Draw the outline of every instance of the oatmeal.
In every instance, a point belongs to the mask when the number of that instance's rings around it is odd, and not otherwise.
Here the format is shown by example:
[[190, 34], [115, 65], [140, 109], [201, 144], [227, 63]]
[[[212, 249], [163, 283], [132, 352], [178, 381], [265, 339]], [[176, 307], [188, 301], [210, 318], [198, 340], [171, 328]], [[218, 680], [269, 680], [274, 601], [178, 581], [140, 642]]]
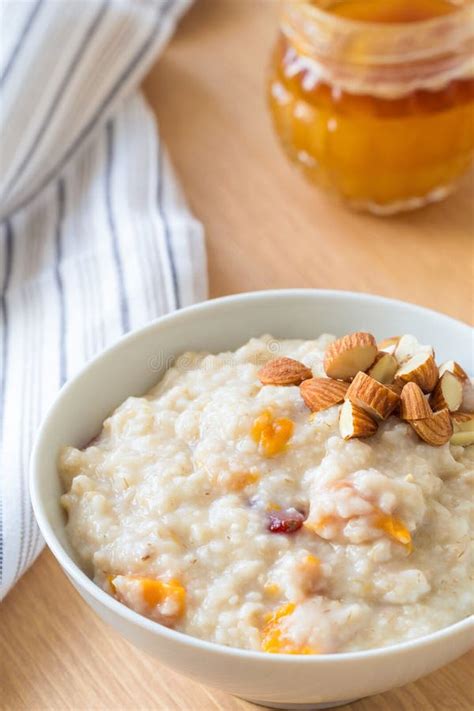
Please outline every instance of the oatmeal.
[[[61, 500], [68, 516], [67, 533], [84, 569], [98, 585], [126, 605], [157, 622], [202, 639], [241, 648], [291, 654], [333, 653], [381, 647], [424, 635], [462, 619], [473, 611], [469, 547], [474, 454], [471, 413], [458, 410], [472, 384], [451, 365], [433, 374], [434, 354], [408, 337], [374, 347], [370, 339], [349, 342], [350, 358], [330, 335], [312, 341], [253, 339], [232, 354], [184, 354], [145, 397], [129, 397], [105, 422], [99, 436], [83, 450], [65, 446], [58, 465], [66, 492]], [[455, 397], [461, 398], [457, 413], [450, 410]], [[459, 379], [459, 387], [446, 373]]]

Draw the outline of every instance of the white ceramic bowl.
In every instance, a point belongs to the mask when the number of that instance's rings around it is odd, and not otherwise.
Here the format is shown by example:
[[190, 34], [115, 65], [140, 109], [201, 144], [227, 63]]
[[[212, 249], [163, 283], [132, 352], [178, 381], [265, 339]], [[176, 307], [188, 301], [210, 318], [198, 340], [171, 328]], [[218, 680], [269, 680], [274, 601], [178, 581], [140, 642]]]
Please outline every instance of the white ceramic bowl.
[[369, 295], [344, 292], [309, 290], [284, 290], [237, 295], [206, 302], [162, 318], [122, 339], [95, 359], [63, 388], [42, 425], [32, 457], [31, 494], [35, 513], [45, 540], [74, 586], [96, 613], [138, 647], [155, 656], [166, 665], [200, 682], [265, 705], [283, 708], [323, 708], [352, 699], [377, 693], [408, 683], [451, 661], [468, 650], [472, 639], [472, 617], [428, 636], [379, 650], [319, 656], [274, 655], [230, 648], [197, 639], [163, 627], [125, 607], [95, 585], [79, 568], [65, 534], [65, 516], [59, 505], [60, 487], [57, 471], [58, 450], [65, 443], [83, 447], [98, 431], [105, 417], [128, 396], [143, 394], [159, 379], [173, 357], [187, 350], [207, 350], [215, 352], [237, 348], [251, 337], [269, 333], [276, 337], [310, 339], [325, 331], [339, 335], [356, 330], [369, 330], [378, 338], [399, 333], [416, 333], [422, 342], [434, 344], [439, 359], [455, 358], [465, 364], [472, 362], [472, 331], [470, 327], [443, 315], [413, 305]]

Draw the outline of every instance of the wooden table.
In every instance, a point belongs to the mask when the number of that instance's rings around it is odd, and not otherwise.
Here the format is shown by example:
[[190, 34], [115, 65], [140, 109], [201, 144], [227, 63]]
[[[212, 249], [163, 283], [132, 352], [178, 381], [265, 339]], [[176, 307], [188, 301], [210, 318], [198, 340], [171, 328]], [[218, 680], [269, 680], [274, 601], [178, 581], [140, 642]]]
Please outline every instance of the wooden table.
[[[447, 202], [415, 214], [384, 220], [349, 213], [313, 189], [288, 165], [275, 141], [264, 102], [264, 71], [275, 30], [276, 3], [259, 0], [201, 0], [187, 15], [171, 44], [144, 84], [146, 92], [159, 120], [162, 133], [193, 210], [206, 228], [211, 296], [270, 287], [325, 287], [372, 292], [417, 302], [471, 322], [473, 313], [473, 229], [472, 186], [467, 185]], [[68, 583], [49, 552], [44, 552], [3, 603], [0, 616], [1, 709], [10, 710], [155, 710], [160, 711], [243, 710], [257, 707], [177, 676], [126, 643], [93, 615]], [[474, 657], [466, 656], [412, 685], [344, 707], [356, 711], [468, 711], [474, 700], [471, 666]]]

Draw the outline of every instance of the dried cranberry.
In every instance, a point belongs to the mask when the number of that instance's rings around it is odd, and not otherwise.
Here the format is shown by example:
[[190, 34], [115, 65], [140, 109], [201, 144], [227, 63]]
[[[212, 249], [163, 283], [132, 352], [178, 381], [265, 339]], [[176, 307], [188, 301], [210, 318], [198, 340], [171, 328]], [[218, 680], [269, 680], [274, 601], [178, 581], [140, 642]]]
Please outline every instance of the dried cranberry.
[[292, 533], [298, 530], [302, 525], [305, 519], [304, 514], [292, 507], [285, 510], [272, 510], [268, 512], [268, 531], [275, 533]]

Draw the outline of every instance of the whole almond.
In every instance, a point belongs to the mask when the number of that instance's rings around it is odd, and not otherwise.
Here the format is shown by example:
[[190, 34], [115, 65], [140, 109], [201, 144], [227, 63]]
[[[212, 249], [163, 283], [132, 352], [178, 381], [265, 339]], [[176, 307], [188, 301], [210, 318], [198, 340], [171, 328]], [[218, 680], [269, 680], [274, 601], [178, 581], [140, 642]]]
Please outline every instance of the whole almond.
[[313, 413], [321, 411], [343, 402], [348, 388], [348, 384], [342, 381], [335, 380], [328, 378], [311, 378], [303, 382], [300, 386], [300, 393], [306, 405]]
[[383, 420], [387, 418], [393, 411], [399, 403], [400, 397], [389, 388], [374, 379], [365, 373], [359, 372], [352, 382], [346, 394], [346, 399], [350, 400], [355, 405], [364, 409], [373, 417]]
[[291, 385], [300, 385], [304, 380], [312, 378], [312, 371], [302, 363], [296, 360], [286, 357], [282, 357], [272, 360], [265, 364], [258, 372], [258, 376], [263, 385], [278, 385], [282, 386]]
[[410, 382], [405, 385], [401, 393], [400, 400], [400, 417], [404, 420], [418, 420], [431, 417], [433, 413], [427, 400], [420, 387], [415, 382]]
[[441, 446], [450, 440], [453, 434], [453, 428], [448, 408], [434, 413], [429, 417], [424, 419], [409, 421], [410, 425], [421, 439], [432, 446]]
[[366, 371], [374, 362], [378, 351], [375, 339], [370, 333], [360, 332], [356, 332], [345, 336], [331, 343], [327, 349], [324, 362], [324, 368], [327, 375], [331, 378], [349, 381], [360, 371]]

